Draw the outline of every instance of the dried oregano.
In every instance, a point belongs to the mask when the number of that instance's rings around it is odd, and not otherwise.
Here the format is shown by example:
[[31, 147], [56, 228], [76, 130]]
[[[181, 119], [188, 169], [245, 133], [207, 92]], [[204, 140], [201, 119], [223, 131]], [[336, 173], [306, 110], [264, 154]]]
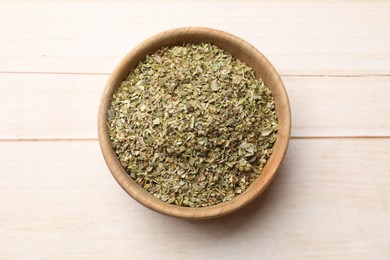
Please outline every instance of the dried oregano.
[[136, 182], [153, 195], [165, 202], [182, 206], [197, 207], [209, 206], [229, 200], [242, 193], [261, 172], [272, 151], [278, 127], [273, 98], [270, 89], [265, 86], [263, 82], [255, 77], [252, 69], [226, 52], [213, 45], [205, 44], [187, 44], [183, 46], [165, 47], [148, 56], [136, 66], [122, 83], [112, 98], [111, 106], [108, 111], [108, 128], [113, 147], [123, 167]]

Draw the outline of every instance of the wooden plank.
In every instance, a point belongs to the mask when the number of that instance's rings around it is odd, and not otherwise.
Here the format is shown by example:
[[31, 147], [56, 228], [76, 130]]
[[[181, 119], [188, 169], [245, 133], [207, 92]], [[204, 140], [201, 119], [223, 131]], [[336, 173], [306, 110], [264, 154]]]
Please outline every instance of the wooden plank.
[[[1, 89], [0, 102], [0, 120], [2, 126], [0, 130], [0, 139], [51, 139], [78, 138], [97, 139], [97, 134], [96, 126], [98, 105], [102, 91], [108, 76], [104, 75], [10, 74], [0, 74]], [[390, 77], [283, 77], [289, 96], [292, 109], [292, 135], [296, 137], [305, 136], [390, 136], [390, 107], [387, 100], [390, 95]]]
[[390, 136], [390, 107], [389, 103], [390, 91], [390, 77], [283, 77], [288, 92], [292, 109], [292, 136], [360, 136]]
[[0, 104], [0, 109], [7, 112], [0, 113], [0, 119], [2, 126], [0, 130], [0, 135], [1, 139], [16, 139], [31, 138], [35, 139], [78, 138], [97, 138], [97, 113], [101, 94], [108, 76], [94, 75], [57, 75], [27, 74], [0, 74], [1, 89]]
[[207, 4], [200, 1], [155, 1], [36, 1], [2, 1], [0, 11], [0, 71], [5, 72], [65, 72], [110, 73], [124, 55], [137, 44], [151, 35], [167, 29], [183, 26], [203, 26], [217, 28], [236, 34], [251, 43], [265, 54], [282, 74], [295, 75], [333, 75], [390, 74], [390, 2], [384, 1], [228, 1], [223, 4], [216, 0], [208, 1]]
[[390, 254], [390, 160], [390, 139], [318, 139], [308, 140], [292, 140], [284, 163], [277, 177], [263, 196], [237, 213], [218, 219], [201, 222], [189, 222], [160, 215], [145, 208], [134, 201], [116, 184], [105, 165], [97, 141], [81, 142], [0, 142], [0, 160], [2, 179], [0, 186], [0, 258], [13, 259], [26, 257], [40, 259], [86, 258], [109, 259], [115, 258], [154, 259], [161, 258], [202, 259], [256, 259], [260, 256], [266, 259], [354, 259], [358, 258], [373, 259], [386, 259]]

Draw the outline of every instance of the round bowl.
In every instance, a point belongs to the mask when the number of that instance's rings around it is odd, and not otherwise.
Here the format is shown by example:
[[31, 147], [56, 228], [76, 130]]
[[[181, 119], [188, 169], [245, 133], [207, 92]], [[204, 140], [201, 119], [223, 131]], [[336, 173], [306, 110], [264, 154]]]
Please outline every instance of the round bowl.
[[[108, 80], [101, 99], [98, 117], [98, 130], [100, 146], [106, 162], [113, 176], [120, 185], [130, 196], [143, 205], [157, 212], [171, 216], [192, 219], [207, 219], [222, 216], [237, 210], [252, 201], [263, 192], [273, 179], [285, 155], [290, 137], [291, 119], [289, 101], [284, 85], [278, 73], [267, 59], [255, 48], [245, 41], [231, 34], [215, 29], [195, 27], [189, 27], [169, 30], [156, 35], [144, 41], [127, 54], [115, 69]], [[271, 89], [275, 102], [275, 108], [278, 119], [279, 128], [273, 148], [273, 152], [266, 164], [262, 172], [243, 193], [235, 197], [230, 201], [206, 207], [193, 208], [169, 204], [156, 198], [136, 183], [122, 167], [111, 145], [111, 141], [108, 134], [107, 119], [107, 111], [110, 105], [111, 99], [120, 84], [134, 67], [149, 54], [154, 52], [164, 46], [181, 45], [185, 43], [200, 43], [205, 42], [213, 44], [228, 52], [254, 69], [256, 77], [262, 78], [266, 86]]]

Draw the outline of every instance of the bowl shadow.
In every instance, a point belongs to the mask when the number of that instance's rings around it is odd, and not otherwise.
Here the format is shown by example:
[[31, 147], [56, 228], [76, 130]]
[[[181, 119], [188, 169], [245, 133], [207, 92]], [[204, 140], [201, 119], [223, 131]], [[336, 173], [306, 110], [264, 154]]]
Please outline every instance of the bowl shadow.
[[283, 196], [280, 196], [280, 190], [279, 188], [282, 184], [284, 175], [287, 174], [286, 164], [282, 163], [277, 175], [268, 188], [264, 191], [262, 195], [257, 198], [249, 204], [241, 209], [228, 215], [212, 219], [204, 220], [194, 220], [180, 219], [164, 216], [166, 224], [170, 226], [178, 225], [177, 221], [182, 222], [178, 224], [188, 231], [192, 230], [197, 233], [202, 233], [202, 235], [212, 239], [221, 239], [250, 228], [254, 226], [259, 226], [259, 224], [254, 225], [253, 222], [259, 222], [268, 223], [267, 219], [273, 217], [273, 212], [280, 211], [279, 207], [283, 204], [282, 202]]

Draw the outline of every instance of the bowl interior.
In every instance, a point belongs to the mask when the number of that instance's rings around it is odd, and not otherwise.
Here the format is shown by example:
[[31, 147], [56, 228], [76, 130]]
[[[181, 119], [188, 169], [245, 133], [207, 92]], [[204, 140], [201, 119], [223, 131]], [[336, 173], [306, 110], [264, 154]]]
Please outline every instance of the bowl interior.
[[[108, 80], [101, 100], [98, 119], [98, 129], [100, 145], [107, 164], [113, 176], [126, 192], [143, 205], [160, 213], [177, 217], [196, 219], [203, 219], [221, 216], [232, 212], [247, 204], [261, 194], [274, 177], [287, 149], [290, 134], [291, 122], [289, 101], [282, 81], [279, 75], [267, 59], [255, 48], [248, 43], [237, 37], [222, 31], [207, 28], [189, 27], [175, 29], [158, 34], [148, 39], [129, 52], [116, 68]], [[263, 79], [265, 85], [271, 89], [275, 102], [275, 108], [278, 119], [279, 128], [276, 141], [273, 147], [273, 151], [262, 172], [243, 193], [235, 197], [230, 201], [207, 207], [199, 208], [192, 208], [173, 205], [164, 202], [156, 198], [137, 184], [123, 169], [112, 148], [107, 126], [107, 111], [110, 105], [112, 95], [133, 68], [149, 54], [154, 52], [164, 46], [181, 45], [185, 43], [200, 43], [207, 42], [215, 45], [225, 50], [254, 69], [256, 76]]]

